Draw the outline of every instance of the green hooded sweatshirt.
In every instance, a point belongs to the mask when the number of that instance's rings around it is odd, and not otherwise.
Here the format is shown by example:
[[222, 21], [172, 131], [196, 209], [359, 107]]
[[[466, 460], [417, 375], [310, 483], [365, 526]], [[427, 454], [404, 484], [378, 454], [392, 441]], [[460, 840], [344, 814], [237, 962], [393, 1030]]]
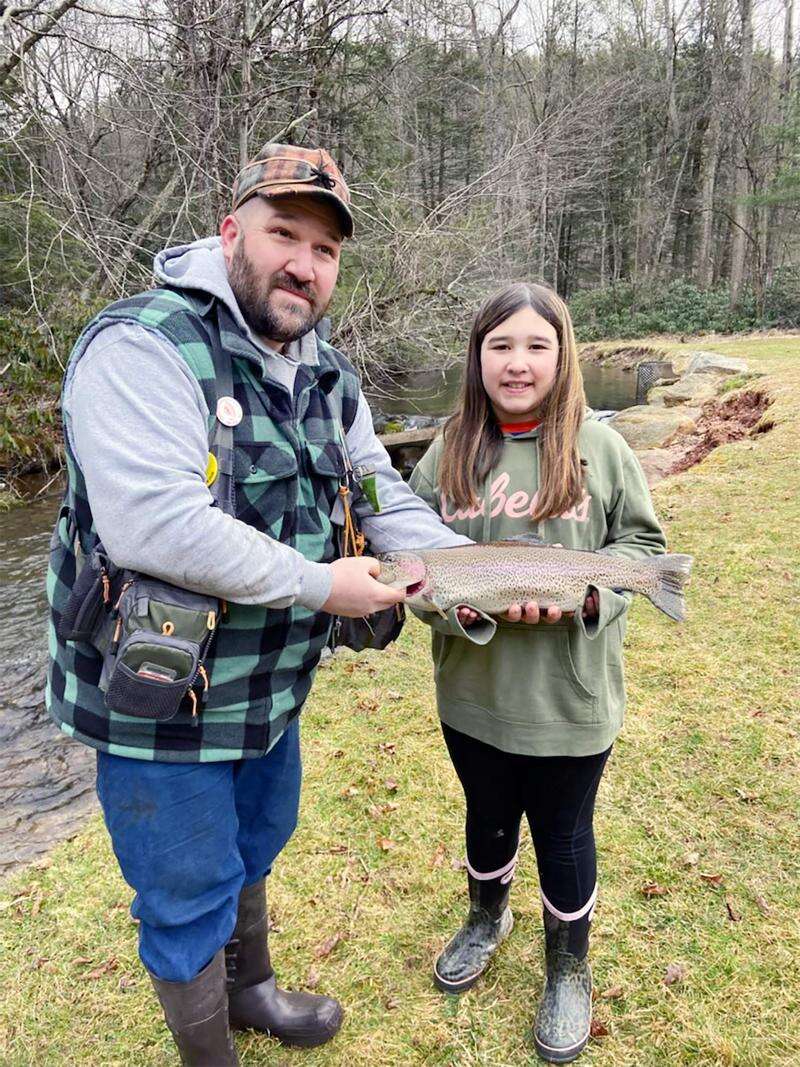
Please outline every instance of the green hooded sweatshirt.
[[[470, 627], [462, 627], [453, 608], [446, 621], [434, 613], [417, 613], [433, 629], [432, 644], [439, 715], [449, 726], [504, 751], [539, 756], [580, 756], [601, 752], [610, 746], [622, 726], [625, 702], [622, 651], [627, 611], [633, 594], [599, 589], [599, 618], [583, 621], [580, 611], [556, 624], [510, 623], [484, 615]], [[549, 543], [575, 549], [612, 548], [614, 552], [635, 560], [664, 553], [666, 545], [639, 462], [622, 437], [607, 425], [587, 417], [580, 430], [579, 447], [586, 477], [583, 500], [563, 515], [536, 523], [530, 518], [539, 481], [540, 445], [538, 428], [518, 435], [506, 434], [500, 460], [486, 479], [477, 507], [460, 511], [442, 497], [437, 486], [443, 439], [437, 438], [413, 472], [410, 485], [454, 531], [481, 543], [532, 533]]]

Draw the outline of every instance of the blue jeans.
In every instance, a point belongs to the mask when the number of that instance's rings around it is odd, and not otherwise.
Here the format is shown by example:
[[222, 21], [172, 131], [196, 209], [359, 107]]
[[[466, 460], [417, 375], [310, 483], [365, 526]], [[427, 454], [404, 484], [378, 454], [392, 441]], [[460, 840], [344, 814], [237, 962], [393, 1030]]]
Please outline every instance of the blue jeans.
[[240, 889], [264, 877], [296, 828], [301, 778], [298, 719], [293, 721], [268, 755], [259, 758], [226, 762], [179, 764], [118, 757], [97, 751], [97, 792], [122, 874], [136, 894], [130, 911], [139, 921], [139, 954], [145, 966], [160, 979], [185, 982], [196, 976], [231, 936], [234, 929]]

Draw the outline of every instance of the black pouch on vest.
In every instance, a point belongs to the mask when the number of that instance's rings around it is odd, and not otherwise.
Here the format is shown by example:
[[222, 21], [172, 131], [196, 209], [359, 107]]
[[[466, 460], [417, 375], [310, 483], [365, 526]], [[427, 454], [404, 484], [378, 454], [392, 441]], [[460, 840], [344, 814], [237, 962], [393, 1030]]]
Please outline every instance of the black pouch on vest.
[[104, 619], [111, 606], [112, 582], [118, 571], [99, 547], [95, 549], [84, 563], [77, 577], [59, 623], [58, 632], [62, 640], [80, 641], [95, 644]]
[[116, 712], [159, 721], [171, 720], [185, 700], [194, 718], [208, 689], [208, 676], [203, 663], [219, 624], [220, 602], [217, 598], [192, 592], [136, 572], [129, 572], [115, 609], [116, 619], [112, 642], [106, 654], [100, 688], [106, 690], [105, 705]]

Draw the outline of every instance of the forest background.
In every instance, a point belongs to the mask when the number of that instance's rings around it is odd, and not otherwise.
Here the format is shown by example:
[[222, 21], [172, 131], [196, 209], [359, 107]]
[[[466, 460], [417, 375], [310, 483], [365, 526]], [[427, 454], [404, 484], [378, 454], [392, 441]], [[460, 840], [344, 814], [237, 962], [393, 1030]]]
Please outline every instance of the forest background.
[[236, 170], [268, 140], [327, 145], [343, 167], [354, 196], [358, 240], [348, 247], [333, 311], [334, 339], [366, 373], [443, 365], [461, 350], [465, 325], [480, 295], [508, 278], [545, 279], [570, 301], [579, 339], [800, 326], [800, 66], [793, 0], [387, 0], [129, 0], [11, 0], [2, 10], [3, 41], [0, 50], [0, 400], [19, 417], [0, 423], [0, 460], [33, 458], [57, 423], [58, 381], [72, 341], [93, 310], [117, 296], [148, 286], [153, 251], [216, 232]]

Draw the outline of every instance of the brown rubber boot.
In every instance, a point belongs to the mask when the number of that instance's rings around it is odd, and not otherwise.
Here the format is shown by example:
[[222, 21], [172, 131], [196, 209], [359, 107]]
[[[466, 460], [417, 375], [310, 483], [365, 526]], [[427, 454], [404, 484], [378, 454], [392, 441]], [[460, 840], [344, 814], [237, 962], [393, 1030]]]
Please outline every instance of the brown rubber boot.
[[268, 918], [265, 883], [264, 879], [241, 890], [236, 925], [232, 939], [225, 948], [230, 1024], [235, 1029], [253, 1029], [267, 1033], [288, 1045], [311, 1047], [326, 1043], [338, 1032], [343, 1019], [343, 1009], [335, 999], [310, 993], [285, 991], [278, 988], [271, 964], [268, 943]]
[[165, 1018], [179, 1052], [183, 1067], [238, 1067], [238, 1060], [229, 1024], [224, 950], [220, 949], [207, 966], [194, 978], [188, 982], [172, 982], [159, 979], [148, 972], [161, 1004]]

